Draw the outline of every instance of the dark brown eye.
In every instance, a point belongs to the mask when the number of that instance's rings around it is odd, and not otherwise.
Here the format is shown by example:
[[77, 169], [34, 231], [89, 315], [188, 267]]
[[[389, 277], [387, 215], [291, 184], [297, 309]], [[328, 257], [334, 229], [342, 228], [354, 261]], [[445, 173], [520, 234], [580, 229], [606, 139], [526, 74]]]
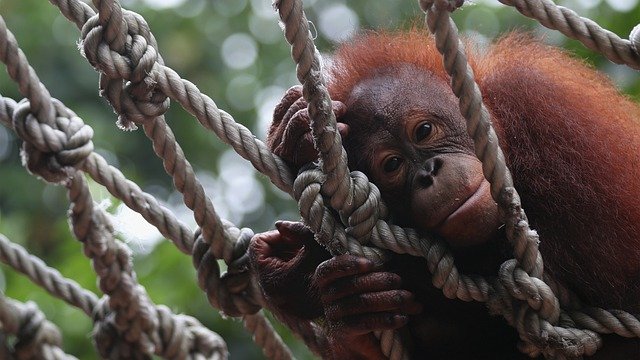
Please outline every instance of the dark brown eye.
[[430, 123], [424, 122], [419, 125], [416, 129], [416, 133], [415, 134], [417, 143], [423, 140], [429, 136], [431, 134], [432, 130], [432, 126]]
[[393, 156], [388, 158], [384, 161], [383, 168], [386, 173], [390, 173], [395, 172], [399, 168], [402, 163], [403, 160], [399, 157], [395, 156]]

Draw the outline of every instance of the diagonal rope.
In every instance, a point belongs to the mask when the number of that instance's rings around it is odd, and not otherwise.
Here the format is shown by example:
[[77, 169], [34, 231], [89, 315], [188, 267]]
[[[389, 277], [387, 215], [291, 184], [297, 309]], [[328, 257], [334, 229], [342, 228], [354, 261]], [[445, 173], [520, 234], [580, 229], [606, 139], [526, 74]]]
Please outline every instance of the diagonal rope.
[[[194, 84], [182, 78], [173, 70], [163, 65], [155, 63], [150, 74], [158, 90], [179, 103], [187, 111], [194, 116], [207, 129], [212, 131], [224, 142], [233, 147], [236, 152], [249, 161], [259, 171], [268, 176], [272, 183], [285, 192], [290, 193], [293, 182], [293, 175], [290, 170], [280, 158], [272, 154], [263, 142], [258, 139], [244, 126], [236, 122], [232, 116], [224, 111], [219, 109], [213, 100], [200, 92]], [[64, 16], [82, 29], [91, 17], [97, 13], [86, 4], [78, 0], [49, 0], [53, 5], [57, 6]], [[119, 54], [107, 49], [102, 48], [99, 53], [105, 61], [113, 60], [117, 62], [106, 63], [101, 70], [108, 74], [112, 72], [127, 74], [131, 71], [124, 65], [128, 62]], [[128, 14], [132, 19], [130, 26], [148, 28], [137, 23], [142, 19], [139, 15], [127, 10], [122, 10], [123, 14]], [[105, 6], [102, 1], [96, 1], [100, 7]], [[115, 4], [118, 2], [109, 2]]]
[[0, 261], [8, 265], [27, 276], [31, 281], [40, 286], [56, 297], [63, 300], [69, 304], [82, 310], [86, 315], [91, 316], [94, 309], [98, 301], [97, 296], [91, 292], [82, 288], [79, 284], [72, 280], [64, 278], [60, 272], [55, 269], [48, 267], [42, 260], [35, 256], [31, 255], [22, 247], [17, 244], [12, 242], [2, 234], [0, 234]]
[[572, 10], [555, 4], [552, 0], [498, 0], [503, 4], [514, 7], [522, 14], [538, 21], [544, 26], [550, 29], [559, 31], [566, 36], [579, 41], [588, 48], [602, 54], [611, 61], [618, 64], [623, 64], [640, 71], [640, 27], [636, 26], [630, 35], [630, 40], [622, 39], [614, 33], [601, 27], [597, 23], [590, 19], [582, 17]]

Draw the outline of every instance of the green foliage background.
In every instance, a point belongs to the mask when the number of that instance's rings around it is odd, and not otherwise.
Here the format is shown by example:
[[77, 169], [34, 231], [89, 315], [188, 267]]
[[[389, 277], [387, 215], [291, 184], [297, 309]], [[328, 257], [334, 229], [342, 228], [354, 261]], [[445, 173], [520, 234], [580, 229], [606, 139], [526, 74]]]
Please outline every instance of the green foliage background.
[[[285, 89], [296, 83], [294, 65], [268, 0], [123, 0], [124, 7], [140, 13], [146, 18], [157, 40], [166, 64], [194, 83], [224, 109], [262, 138], [273, 103]], [[43, 82], [53, 94], [94, 128], [96, 149], [127, 176], [178, 213], [182, 220], [194, 223], [179, 200], [142, 130], [123, 133], [115, 127], [115, 116], [104, 100], [98, 97], [97, 75], [77, 50], [79, 32], [45, 0], [0, 0], [0, 12]], [[68, 202], [63, 188], [47, 184], [27, 174], [19, 161], [19, 142], [10, 130], [0, 127], [0, 232], [90, 290], [97, 292], [95, 276], [77, 241], [71, 236], [66, 219]], [[272, 229], [275, 219], [297, 219], [295, 203], [269, 184], [265, 177], [252, 173], [211, 133], [205, 130], [174, 103], [166, 116], [190, 161], [206, 181], [208, 192], [224, 216], [258, 232]], [[223, 318], [209, 306], [198, 286], [191, 260], [179, 252], [167, 241], [149, 241], [148, 236], [124, 230], [118, 236], [133, 248], [136, 272], [154, 302], [167, 305], [175, 311], [192, 315], [225, 338], [233, 359], [253, 359], [263, 357], [237, 320]], [[352, 29], [403, 28], [422, 24], [417, 1], [316, 0], [306, 2], [307, 15], [317, 29], [317, 44], [321, 51], [330, 53], [338, 36], [347, 36]], [[528, 30], [541, 34], [545, 41], [563, 46], [609, 74], [625, 93], [636, 99], [640, 93], [639, 74], [622, 66], [612, 64], [575, 42], [542, 28], [510, 8], [487, 0], [466, 6], [454, 14], [457, 24], [468, 35], [490, 40], [507, 31]], [[34, 300], [64, 334], [64, 350], [82, 359], [96, 358], [90, 339], [92, 323], [81, 312], [52, 297], [9, 268], [0, 267], [0, 291], [20, 301]], [[637, 0], [609, 1], [579, 0], [562, 3], [623, 37], [640, 21], [640, 6]], [[93, 194], [118, 219], [131, 218], [125, 213], [117, 216], [122, 204], [94, 183]], [[224, 174], [244, 174], [253, 192], [248, 197], [233, 191], [233, 180]], [[22, 98], [13, 83], [3, 71], [0, 75], [0, 94], [18, 100]], [[280, 329], [298, 358], [312, 358], [304, 345]], [[233, 48], [234, 40], [248, 42], [248, 49]], [[225, 51], [238, 51], [236, 58], [225, 61]]]

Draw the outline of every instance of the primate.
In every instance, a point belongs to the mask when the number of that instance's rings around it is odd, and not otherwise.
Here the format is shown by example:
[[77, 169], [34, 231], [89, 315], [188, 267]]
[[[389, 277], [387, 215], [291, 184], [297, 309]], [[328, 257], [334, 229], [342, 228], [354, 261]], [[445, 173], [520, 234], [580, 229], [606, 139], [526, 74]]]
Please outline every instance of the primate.
[[[470, 61], [532, 228], [538, 230], [546, 271], [577, 294], [585, 304], [640, 313], [640, 109], [614, 88], [608, 79], [581, 62], [524, 34], [512, 34], [481, 50], [468, 43]], [[500, 264], [512, 255], [504, 233], [503, 221], [491, 194], [458, 107], [433, 39], [421, 30], [400, 33], [366, 33], [339, 47], [329, 64], [329, 90], [351, 169], [363, 171], [379, 188], [395, 223], [444, 239], [452, 249], [458, 269], [467, 274], [496, 275]], [[289, 325], [314, 322], [326, 338], [326, 344], [315, 349], [323, 358], [382, 358], [373, 330], [399, 329], [412, 344], [414, 357], [437, 359], [512, 359], [524, 357], [517, 349], [518, 335], [501, 317], [491, 316], [483, 304], [449, 299], [431, 285], [424, 259], [398, 254], [382, 266], [348, 254], [333, 258], [313, 241], [313, 236], [301, 223], [279, 222], [276, 230], [255, 236], [250, 247], [252, 262], [271, 310]], [[268, 146], [295, 170], [317, 158], [310, 136], [307, 110], [299, 88], [290, 89], [276, 108], [267, 141]], [[640, 358], [640, 341], [608, 334], [596, 358]]]

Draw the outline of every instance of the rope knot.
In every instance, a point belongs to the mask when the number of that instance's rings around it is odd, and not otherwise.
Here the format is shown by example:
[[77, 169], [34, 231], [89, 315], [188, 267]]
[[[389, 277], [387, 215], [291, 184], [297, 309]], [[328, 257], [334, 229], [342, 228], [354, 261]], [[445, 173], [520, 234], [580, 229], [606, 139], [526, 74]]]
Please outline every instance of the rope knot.
[[378, 188], [374, 184], [369, 182], [365, 174], [358, 171], [351, 172], [352, 184], [353, 203], [349, 206], [345, 207], [341, 213], [342, 222], [347, 225], [346, 233], [359, 241], [362, 245], [369, 241], [371, 234], [377, 223], [382, 218], [386, 218], [387, 214], [387, 209], [381, 199], [381, 194]]
[[37, 175], [49, 182], [56, 183], [63, 183], [68, 180], [78, 166], [92, 153], [94, 148], [92, 143], [93, 131], [91, 127], [87, 125], [73, 112], [57, 100], [53, 99], [55, 115], [49, 122], [41, 120], [31, 112], [31, 107], [29, 101], [21, 101], [14, 112], [12, 121], [17, 134], [24, 141], [21, 151], [24, 166], [32, 173]]
[[191, 316], [183, 315], [174, 315], [168, 307], [160, 305], [156, 307], [160, 324], [159, 331], [160, 338], [159, 351], [156, 353], [166, 359], [188, 359], [193, 358], [216, 359], [226, 359], [228, 355], [227, 347], [225, 342], [219, 335], [203, 326], [200, 322]]
[[514, 298], [526, 302], [529, 307], [538, 312], [541, 317], [552, 323], [557, 323], [560, 315], [560, 305], [558, 300], [551, 289], [545, 282], [538, 278], [529, 276], [529, 274], [518, 266], [514, 258], [503, 263], [499, 271], [499, 279], [502, 284]]
[[225, 234], [237, 240], [233, 255], [235, 260], [231, 262], [226, 273], [221, 276], [219, 265], [210, 244], [205, 241], [200, 229], [196, 230], [193, 251], [193, 260], [198, 273], [199, 286], [206, 292], [209, 302], [228, 316], [237, 317], [258, 312], [260, 308], [261, 293], [250, 272], [248, 266], [247, 248], [253, 235], [252, 231], [248, 229], [239, 229], [225, 222]]
[[59, 330], [46, 320], [44, 314], [40, 311], [35, 303], [31, 302], [26, 302], [21, 310], [20, 323], [17, 334], [18, 342], [14, 345], [16, 354], [20, 358], [36, 358], [42, 355], [42, 346], [47, 345], [59, 348], [62, 344], [62, 338]]
[[[118, 313], [111, 309], [109, 296], [103, 296], [94, 309], [93, 317], [94, 325], [94, 335], [93, 337], [94, 345], [102, 358], [108, 359], [125, 358], [150, 359], [155, 349], [154, 344], [150, 341], [136, 341], [130, 338], [120, 330], [122, 326], [118, 318]], [[128, 332], [141, 330], [131, 328]]]
[[[145, 20], [138, 14], [132, 11], [122, 10], [121, 16], [111, 16], [104, 20], [101, 13], [89, 19], [83, 27], [81, 44], [84, 55], [88, 60], [101, 74], [100, 83], [100, 95], [106, 98], [119, 116], [117, 125], [124, 130], [136, 130], [136, 123], [141, 123], [164, 114], [169, 109], [169, 99], [157, 86], [155, 78], [156, 66], [164, 64], [157, 51], [157, 44]], [[126, 35], [121, 39], [112, 33], [121, 32]]]
[[542, 354], [547, 358], [568, 358], [572, 359], [593, 355], [602, 344], [602, 340], [598, 334], [590, 330], [572, 328], [572, 327], [555, 326], [540, 316], [538, 312], [527, 306], [521, 306], [516, 319], [516, 326], [525, 344], [520, 345], [522, 351], [535, 356]]
[[310, 169], [302, 171], [294, 181], [294, 196], [297, 200], [302, 217], [308, 221], [307, 225], [311, 228], [315, 235], [316, 240], [329, 251], [332, 255], [342, 254], [346, 253], [348, 248], [346, 233], [340, 226], [335, 226], [334, 214], [328, 211], [324, 207], [324, 200], [322, 196], [322, 186], [325, 181], [326, 177], [319, 168], [311, 168]]

